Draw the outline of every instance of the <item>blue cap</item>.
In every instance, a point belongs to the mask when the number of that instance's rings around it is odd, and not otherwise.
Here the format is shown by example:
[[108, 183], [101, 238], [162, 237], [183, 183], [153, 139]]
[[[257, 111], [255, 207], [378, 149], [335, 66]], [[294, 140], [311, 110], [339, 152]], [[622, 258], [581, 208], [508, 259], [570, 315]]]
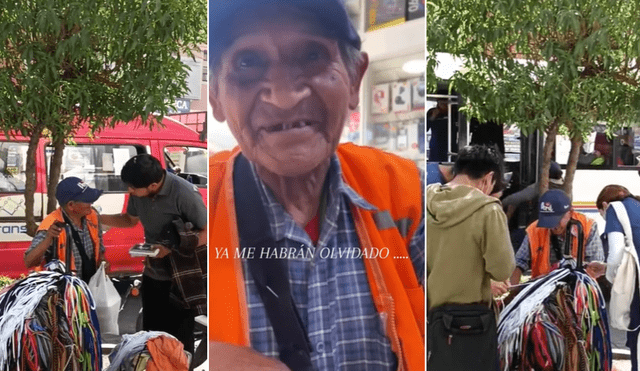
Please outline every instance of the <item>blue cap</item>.
[[361, 45], [361, 39], [352, 24], [344, 4], [342, 0], [209, 0], [209, 53], [210, 65], [215, 65], [218, 61], [225, 48], [229, 46], [233, 40], [229, 32], [232, 27], [239, 22], [238, 18], [249, 9], [259, 7], [268, 7], [276, 5], [290, 6], [312, 14], [328, 33], [339, 40], [345, 41], [360, 51]]
[[558, 189], [554, 189], [546, 192], [539, 198], [539, 217], [537, 226], [543, 228], [555, 228], [559, 223], [562, 218], [571, 208], [571, 201], [568, 195], [564, 192]]
[[560, 166], [557, 162], [553, 161], [551, 161], [549, 171], [549, 176], [551, 179], [555, 179], [557, 180], [562, 179], [563, 174], [562, 170]]
[[75, 177], [68, 177], [58, 183], [56, 191], [56, 198], [61, 206], [71, 201], [77, 201], [87, 203], [93, 203], [100, 197], [103, 191], [96, 189], [90, 187], [79, 178]]

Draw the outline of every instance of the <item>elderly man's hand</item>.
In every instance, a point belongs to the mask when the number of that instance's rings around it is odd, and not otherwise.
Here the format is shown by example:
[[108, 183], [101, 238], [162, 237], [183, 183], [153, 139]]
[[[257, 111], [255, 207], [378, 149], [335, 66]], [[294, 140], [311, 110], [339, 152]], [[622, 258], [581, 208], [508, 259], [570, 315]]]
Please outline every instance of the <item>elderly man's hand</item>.
[[231, 371], [291, 371], [288, 367], [276, 359], [267, 357], [248, 347], [243, 347], [225, 343], [214, 342], [210, 342], [209, 363], [209, 370]]
[[509, 285], [508, 281], [506, 281], [500, 282], [491, 280], [491, 290], [494, 297], [498, 297], [503, 295], [508, 292]]

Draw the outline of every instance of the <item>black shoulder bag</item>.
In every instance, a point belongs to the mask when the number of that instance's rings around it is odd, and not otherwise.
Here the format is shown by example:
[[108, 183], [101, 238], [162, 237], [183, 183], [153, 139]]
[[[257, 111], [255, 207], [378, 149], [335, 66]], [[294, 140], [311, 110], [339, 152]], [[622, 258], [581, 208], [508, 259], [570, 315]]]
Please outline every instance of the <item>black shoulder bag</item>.
[[234, 162], [233, 178], [236, 215], [240, 241], [240, 248], [256, 247], [256, 258], [246, 260], [248, 269], [254, 280], [275, 334], [279, 349], [279, 359], [294, 371], [303, 371], [312, 370], [310, 353], [311, 348], [309, 339], [292, 297], [289, 283], [287, 259], [261, 259], [261, 249], [266, 248], [275, 248], [276, 246], [260, 196], [258, 186], [253, 178], [249, 162], [241, 153]]

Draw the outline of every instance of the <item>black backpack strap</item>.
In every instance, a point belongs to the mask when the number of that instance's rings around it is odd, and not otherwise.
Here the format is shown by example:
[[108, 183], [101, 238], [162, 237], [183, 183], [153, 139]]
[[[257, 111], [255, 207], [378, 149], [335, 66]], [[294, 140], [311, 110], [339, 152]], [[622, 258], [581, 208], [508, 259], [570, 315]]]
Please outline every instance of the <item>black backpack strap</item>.
[[[98, 259], [91, 260], [86, 252], [84, 244], [78, 232], [73, 225], [69, 217], [63, 212], [61, 212], [66, 223], [65, 229], [67, 237], [65, 264], [67, 268], [67, 273], [69, 273], [70, 267], [70, 261], [73, 257], [71, 253], [71, 249], [72, 247], [69, 240], [69, 236], [71, 236], [79, 252], [82, 262], [82, 268], [81, 272], [77, 272], [81, 275], [81, 278], [87, 282], [97, 272], [96, 261]], [[89, 228], [88, 224], [86, 228]]]
[[258, 185], [254, 180], [249, 161], [240, 153], [235, 160], [233, 172], [233, 179], [236, 215], [240, 242], [240, 248], [255, 247], [256, 251], [255, 258], [247, 259], [247, 266], [254, 280], [275, 334], [279, 349], [279, 359], [294, 371], [301, 371], [312, 370], [310, 353], [311, 349], [310, 342], [291, 294], [288, 273], [288, 261], [284, 259], [277, 259], [259, 258], [269, 253], [262, 254], [262, 249], [277, 248], [276, 244], [272, 235], [269, 222], [261, 200]]
[[577, 232], [578, 245], [576, 261], [576, 269], [584, 273], [583, 262], [584, 240], [584, 232], [582, 224], [577, 220], [571, 219], [567, 224], [565, 234], [565, 246], [564, 251], [566, 256], [571, 256], [571, 249], [573, 238], [572, 232], [573, 226], [576, 226]]

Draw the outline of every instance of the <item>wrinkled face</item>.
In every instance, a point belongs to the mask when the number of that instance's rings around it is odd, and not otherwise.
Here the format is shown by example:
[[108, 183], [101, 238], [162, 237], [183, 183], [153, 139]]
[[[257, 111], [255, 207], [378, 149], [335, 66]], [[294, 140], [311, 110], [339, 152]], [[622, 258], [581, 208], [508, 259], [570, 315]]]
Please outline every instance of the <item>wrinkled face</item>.
[[227, 121], [245, 156], [260, 167], [281, 176], [297, 176], [306, 174], [329, 159], [337, 147], [342, 130], [350, 109], [357, 108], [359, 84], [366, 67], [366, 55], [357, 81], [350, 81], [337, 41], [318, 35], [317, 25], [289, 13], [270, 17], [268, 21], [254, 17], [248, 22], [243, 19], [235, 22], [237, 36], [221, 56], [220, 65], [211, 81], [210, 90], [210, 99], [217, 121]]
[[566, 232], [566, 227], [571, 218], [571, 213], [569, 210], [562, 218], [557, 226], [551, 229], [551, 232], [555, 235], [562, 235]]
[[67, 210], [72, 213], [76, 215], [81, 217], [89, 215], [91, 212], [91, 203], [87, 203], [78, 201], [71, 201], [67, 203]]

